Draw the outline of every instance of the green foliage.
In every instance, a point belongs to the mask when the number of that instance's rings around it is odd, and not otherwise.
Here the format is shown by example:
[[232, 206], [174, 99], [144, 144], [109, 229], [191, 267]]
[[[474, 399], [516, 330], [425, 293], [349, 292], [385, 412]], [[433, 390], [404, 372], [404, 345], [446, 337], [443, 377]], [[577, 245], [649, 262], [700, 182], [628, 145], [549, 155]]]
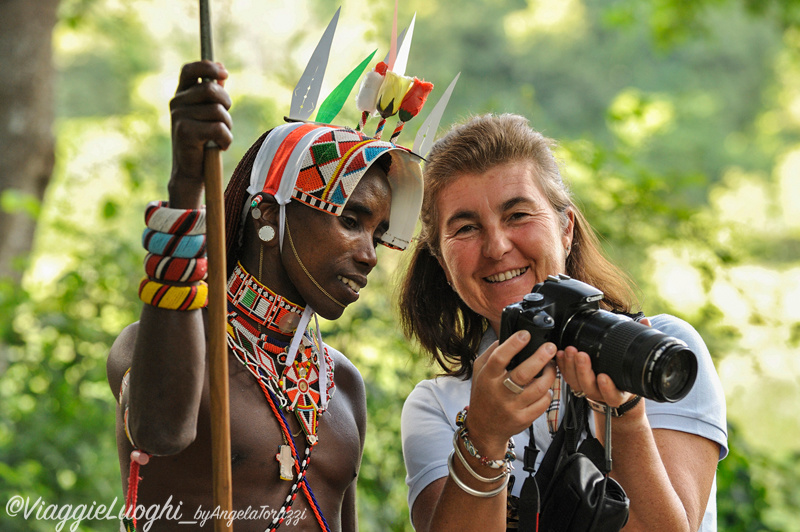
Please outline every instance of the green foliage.
[[7, 213], [12, 213], [23, 212], [35, 220], [38, 216], [41, 209], [41, 203], [34, 195], [25, 193], [17, 189], [7, 188], [0, 195], [0, 209]]
[[760, 531], [790, 532], [800, 530], [800, 525], [796, 519], [796, 510], [800, 501], [800, 489], [797, 482], [800, 477], [800, 468], [798, 464], [799, 453], [794, 453], [784, 456], [771, 456], [751, 447], [739, 437], [739, 432], [735, 425], [729, 426], [731, 446], [730, 454], [720, 464], [717, 475], [717, 487], [722, 496], [718, 496], [718, 509], [719, 529], [731, 532]]
[[102, 8], [97, 0], [70, 2], [61, 9], [65, 22], [80, 30], [81, 42], [74, 53], [65, 58], [58, 73], [57, 111], [61, 117], [102, 116], [127, 113], [131, 111], [133, 90], [139, 75], [148, 71], [157, 60], [156, 49], [145, 28], [132, 13], [133, 7], [125, 3], [119, 4], [114, 8], [106, 8], [102, 14], [93, 11]]
[[[32, 504], [40, 497], [49, 505], [88, 504], [92, 501], [108, 504], [121, 495], [113, 429], [115, 421], [113, 399], [105, 380], [105, 358], [120, 325], [135, 319], [139, 304], [126, 295], [136, 291], [131, 281], [140, 252], [113, 239], [73, 229], [66, 231], [92, 244], [92, 252], [75, 256], [75, 267], [63, 275], [47, 294], [36, 294], [5, 282], [0, 287], [0, 312], [4, 317], [1, 339], [0, 363], [6, 369], [0, 372], [0, 497], [5, 502], [17, 495], [30, 498]], [[3, 531], [53, 530], [54, 522], [10, 517], [3, 514]], [[117, 525], [100, 522], [97, 530]]]
[[718, 524], [720, 529], [732, 532], [750, 530], [769, 530], [763, 522], [763, 516], [766, 506], [767, 486], [755, 481], [753, 477], [752, 469], [756, 460], [752, 450], [748, 451], [745, 443], [737, 441], [736, 434], [731, 425], [729, 435], [731, 443], [730, 454], [720, 464], [717, 475], [717, 489], [726, 496], [718, 498]]

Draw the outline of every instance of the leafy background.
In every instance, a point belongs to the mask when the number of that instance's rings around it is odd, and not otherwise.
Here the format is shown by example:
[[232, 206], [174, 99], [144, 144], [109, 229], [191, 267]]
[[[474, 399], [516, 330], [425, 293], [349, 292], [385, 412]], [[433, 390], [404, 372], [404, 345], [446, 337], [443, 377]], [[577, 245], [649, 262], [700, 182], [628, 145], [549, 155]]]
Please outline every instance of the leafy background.
[[[718, 500], [720, 531], [798, 531], [800, 500], [800, 385], [800, 115], [800, 2], [793, 0], [471, 0], [408, 0], [399, 6], [401, 25], [418, 16], [408, 72], [435, 82], [434, 100], [459, 71], [462, 75], [442, 124], [481, 112], [515, 112], [528, 116], [536, 128], [559, 140], [564, 172], [611, 255], [637, 279], [646, 313], [671, 312], [695, 324], [709, 345], [727, 395], [731, 453], [718, 467]], [[194, 1], [61, 0], [53, 41], [57, 74], [56, 169], [43, 203], [6, 189], [0, 197], [1, 209], [28, 213], [38, 224], [33, 253], [21, 261], [22, 283], [0, 283], [0, 504], [19, 494], [59, 505], [105, 504], [122, 497], [113, 433], [114, 400], [105, 380], [105, 356], [118, 331], [137, 318], [140, 305], [135, 295], [143, 254], [139, 242], [143, 205], [166, 194], [170, 160], [168, 105], [181, 64], [198, 56], [197, 7]], [[349, 355], [360, 369], [368, 387], [369, 431], [359, 483], [359, 512], [362, 530], [410, 531], [399, 436], [399, 416], [403, 401], [415, 384], [435, 371], [398, 330], [391, 298], [403, 257], [384, 249], [369, 288], [341, 320], [322, 324], [328, 341]], [[236, 142], [223, 159], [229, 172], [258, 133], [282, 121], [295, 83], [336, 6], [320, 0], [220, 0], [212, 3], [216, 55], [229, 69]], [[381, 58], [388, 48], [393, 4], [389, 1], [344, 0], [324, 93], [375, 48]], [[52, 530], [55, 523], [10, 517], [0, 508], [0, 530]], [[112, 523], [85, 521], [79, 530], [106, 530]], [[357, 114], [349, 109], [336, 122], [355, 125]], [[411, 121], [400, 141], [411, 145], [415, 124]]]

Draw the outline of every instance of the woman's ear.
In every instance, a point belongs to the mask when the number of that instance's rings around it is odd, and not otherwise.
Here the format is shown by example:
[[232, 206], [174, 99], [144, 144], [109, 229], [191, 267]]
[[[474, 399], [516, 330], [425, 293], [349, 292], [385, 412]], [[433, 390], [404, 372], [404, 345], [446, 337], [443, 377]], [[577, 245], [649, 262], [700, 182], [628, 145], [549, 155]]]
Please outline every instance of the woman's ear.
[[448, 283], [451, 287], [452, 289], [452, 278], [450, 274], [449, 270], [444, 262], [441, 257], [437, 256], [435, 256], [435, 258], [438, 262], [443, 271], [445, 276]]
[[562, 243], [565, 250], [570, 250], [572, 246], [574, 230], [575, 220], [575, 215], [574, 211], [571, 207], [567, 207], [565, 211], [565, 215], [567, 219], [566, 227], [565, 225], [562, 236]]

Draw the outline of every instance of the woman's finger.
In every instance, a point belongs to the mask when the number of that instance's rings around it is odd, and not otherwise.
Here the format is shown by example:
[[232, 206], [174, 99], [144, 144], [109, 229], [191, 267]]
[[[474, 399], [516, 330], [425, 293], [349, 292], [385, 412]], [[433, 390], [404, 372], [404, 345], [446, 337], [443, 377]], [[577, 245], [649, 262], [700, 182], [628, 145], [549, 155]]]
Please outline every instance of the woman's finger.
[[490, 372], [491, 377], [496, 378], [506, 374], [506, 368], [513, 357], [529, 343], [530, 339], [530, 333], [525, 330], [514, 332], [510, 337], [500, 344], [490, 353], [487, 351], [481, 358], [486, 358], [485, 365], [485, 370]]
[[485, 365], [488, 359], [494, 351], [498, 346], [498, 341], [495, 341], [484, 351], [482, 355], [476, 358], [473, 363], [473, 374], [478, 375]]
[[557, 362], [563, 377], [574, 393], [583, 394], [595, 400], [599, 400], [600, 392], [597, 386], [596, 377], [591, 365], [591, 360], [588, 354], [584, 352], [579, 352], [575, 347], [569, 346], [564, 350], [559, 352], [557, 356]]
[[552, 342], [545, 342], [527, 359], [521, 363], [509, 373], [509, 377], [516, 383], [524, 387], [542, 375], [543, 370], [553, 358], [556, 354], [557, 348]]

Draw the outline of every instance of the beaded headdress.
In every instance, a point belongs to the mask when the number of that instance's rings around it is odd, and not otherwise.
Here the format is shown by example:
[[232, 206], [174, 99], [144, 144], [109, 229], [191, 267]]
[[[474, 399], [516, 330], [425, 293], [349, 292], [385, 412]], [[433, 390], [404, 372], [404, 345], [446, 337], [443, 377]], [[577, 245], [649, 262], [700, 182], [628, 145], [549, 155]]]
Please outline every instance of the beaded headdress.
[[[261, 144], [251, 171], [248, 200], [242, 214], [243, 221], [253, 201], [259, 202], [261, 194], [273, 195], [280, 206], [279, 240], [282, 246], [285, 220], [285, 205], [293, 199], [333, 215], [340, 215], [350, 195], [372, 164], [385, 153], [391, 158], [388, 180], [392, 190], [392, 201], [389, 227], [382, 237], [381, 243], [396, 249], [405, 249], [411, 241], [422, 203], [423, 191], [420, 154], [430, 150], [434, 134], [458, 76], [454, 80], [419, 131], [412, 151], [395, 143], [405, 123], [419, 113], [434, 85], [419, 79], [403, 76], [413, 34], [414, 22], [397, 38], [396, 9], [392, 33], [392, 46], [385, 59], [364, 77], [355, 102], [362, 113], [361, 122], [353, 129], [327, 124], [336, 117], [375, 52], [362, 61], [331, 93], [318, 108], [317, 102], [339, 14], [338, 9], [323, 35], [294, 91], [288, 123], [274, 128]], [[389, 141], [380, 140], [386, 119], [398, 114], [398, 122]], [[370, 115], [381, 116], [374, 136], [368, 136], [363, 130]], [[315, 123], [309, 121], [315, 109], [317, 114]]]

